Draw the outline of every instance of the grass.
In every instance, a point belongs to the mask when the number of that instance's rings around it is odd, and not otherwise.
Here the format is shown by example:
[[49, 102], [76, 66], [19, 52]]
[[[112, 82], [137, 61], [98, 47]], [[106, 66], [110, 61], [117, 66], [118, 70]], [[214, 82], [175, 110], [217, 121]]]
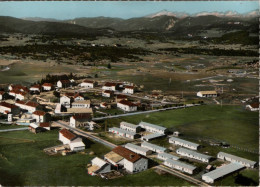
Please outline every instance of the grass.
[[2, 124], [0, 124], [0, 130], [10, 129], [23, 128], [28, 126], [16, 125]]

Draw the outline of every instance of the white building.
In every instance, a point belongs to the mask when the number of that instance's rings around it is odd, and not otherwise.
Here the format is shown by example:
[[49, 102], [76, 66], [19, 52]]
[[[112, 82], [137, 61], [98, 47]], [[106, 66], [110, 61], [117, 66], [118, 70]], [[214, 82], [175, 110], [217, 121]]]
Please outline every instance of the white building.
[[153, 152], [152, 151], [146, 148], [130, 143], [127, 143], [124, 147], [138, 154], [145, 156], [149, 155]]
[[137, 105], [129, 101], [125, 100], [121, 100], [121, 101], [117, 103], [117, 107], [123, 110], [123, 111], [130, 112], [137, 111]]
[[53, 89], [53, 84], [49, 83], [45, 83], [42, 85], [42, 89], [45, 91], [49, 91]]
[[200, 97], [217, 97], [217, 92], [215, 91], [199, 91], [198, 93], [197, 91], [197, 96]]
[[166, 160], [165, 160], [163, 164], [166, 166], [170, 167], [171, 168], [176, 169], [183, 172], [191, 174], [193, 174], [196, 168], [195, 166], [188, 164], [187, 164], [183, 162], [178, 161], [176, 160], [168, 159]]
[[145, 122], [141, 122], [140, 121], [139, 126], [143, 128], [147, 131], [154, 133], [160, 134], [164, 134], [166, 133], [168, 129], [164, 127], [160, 126]]
[[105, 86], [102, 86], [102, 89], [105, 90], [109, 90], [116, 91], [118, 85], [116, 84], [118, 83], [112, 83], [108, 82], [103, 85]]
[[10, 113], [14, 115], [19, 114], [20, 110], [19, 107], [18, 107], [15, 105], [4, 102], [1, 102], [0, 105], [0, 113], [4, 114], [8, 114]]
[[81, 93], [76, 93], [73, 97], [74, 101], [84, 101], [85, 100], [83, 95], [79, 94]]
[[82, 141], [82, 139], [73, 133], [66, 129], [63, 129], [59, 131], [59, 139], [63, 144], [67, 144], [69, 145], [71, 150], [74, 151], [80, 151], [85, 149], [85, 145]]
[[211, 156], [196, 152], [197, 151], [193, 151], [185, 148], [180, 148], [176, 150], [176, 153], [186, 157], [198, 160], [204, 162], [208, 163], [212, 157]]
[[91, 115], [87, 113], [83, 114], [74, 114], [74, 115], [70, 117], [70, 126], [74, 127], [74, 128], [78, 127], [82, 127], [87, 126], [91, 119]]
[[88, 168], [88, 174], [92, 175], [93, 176], [98, 175], [96, 174], [101, 174], [110, 172], [111, 170], [111, 165], [104, 160], [97, 157], [95, 157], [95, 158], [91, 160], [91, 164], [92, 166]]
[[43, 111], [39, 111], [37, 110], [32, 113], [32, 118], [36, 120], [36, 122], [48, 122], [50, 119], [50, 115], [47, 113]]
[[233, 163], [238, 163], [246, 167], [253, 168], [256, 166], [256, 162], [254, 161], [253, 161], [243, 158], [230, 154], [222, 152], [219, 152], [217, 156], [217, 158], [222, 159], [226, 161], [229, 161]]
[[71, 86], [71, 84], [70, 80], [59, 80], [57, 83], [57, 87], [60, 88], [66, 88]]
[[27, 93], [25, 92], [20, 92], [16, 94], [15, 99], [18, 100], [25, 100], [25, 99], [27, 95]]
[[88, 88], [94, 88], [95, 84], [95, 81], [88, 80], [84, 80], [80, 85], [81, 87]]
[[114, 94], [114, 92], [110, 90], [103, 90], [102, 93], [103, 98], [104, 97], [108, 97], [108, 98], [113, 96]]
[[168, 153], [159, 153], [157, 156], [157, 158], [164, 161], [168, 159], [177, 160], [180, 158], [178, 157]]
[[137, 133], [140, 132], [141, 128], [140, 126], [125, 122], [121, 122], [120, 124], [120, 128], [124, 130]]
[[60, 98], [60, 104], [66, 107], [66, 108], [70, 108], [71, 102], [72, 102], [72, 98], [65, 95], [61, 97]]
[[40, 92], [41, 90], [41, 85], [37, 84], [35, 85], [34, 85], [30, 87], [30, 91], [36, 91]]
[[71, 104], [71, 108], [90, 108], [90, 100], [80, 100], [76, 101]]
[[259, 111], [259, 103], [255, 102], [257, 103], [251, 103], [253, 104], [246, 105], [246, 108], [250, 110], [251, 111]]
[[124, 88], [123, 93], [134, 94], [134, 86], [125, 86], [125, 90]]
[[146, 148], [154, 152], [158, 153], [162, 153], [167, 152], [167, 148], [166, 148], [153, 144], [147, 142], [143, 142], [141, 145], [141, 147]]
[[113, 128], [109, 128], [109, 132], [119, 135], [119, 136], [131, 139], [133, 139], [137, 138], [138, 134], [137, 134], [133, 132], [128, 131], [115, 127], [111, 127]]
[[145, 135], [141, 137], [141, 140], [148, 141], [150, 141], [154, 139], [165, 137], [165, 135], [163, 134], [154, 133], [152, 134]]
[[37, 110], [41, 109], [40, 105], [38, 103], [30, 101], [25, 101], [27, 102], [23, 101], [16, 101], [15, 105], [19, 107], [24, 110], [26, 110], [30, 113], [32, 113], [36, 111]]
[[197, 150], [198, 149], [200, 145], [195, 143], [184, 140], [179, 138], [173, 137], [172, 136], [169, 140], [169, 144], [170, 143], [184, 147], [194, 150]]

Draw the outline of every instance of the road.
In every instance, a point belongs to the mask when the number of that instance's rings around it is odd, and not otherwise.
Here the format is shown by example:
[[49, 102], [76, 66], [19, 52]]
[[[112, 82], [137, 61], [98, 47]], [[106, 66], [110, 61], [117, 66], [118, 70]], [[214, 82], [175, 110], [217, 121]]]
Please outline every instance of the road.
[[28, 127], [24, 127], [26, 128], [22, 128], [10, 129], [0, 130], [0, 132], [6, 132], [17, 131], [28, 130]]
[[194, 178], [190, 176], [186, 175], [182, 173], [167, 167], [163, 165], [160, 165], [155, 167], [161, 170], [176, 176], [185, 180], [199, 186], [211, 186], [209, 185], [208, 184]]
[[69, 129], [75, 133], [79, 135], [83, 136], [87, 138], [89, 138], [93, 140], [102, 144], [111, 148], [114, 148], [118, 146], [107, 141], [93, 135], [88, 132], [72, 127], [67, 124], [65, 123], [67, 122], [61, 121], [56, 121], [53, 123], [55, 123], [61, 127], [68, 129]]
[[195, 106], [199, 106], [201, 104], [188, 104], [184, 106], [172, 107], [165, 108], [153, 110], [145, 111], [136, 112], [121, 114], [109, 116], [102, 117], [96, 118], [92, 118], [93, 121], [95, 121], [107, 119], [116, 118], [120, 117], [129, 116], [141, 114], [145, 114], [150, 113], [163, 111], [170, 110], [178, 109], [183, 108], [191, 107]]

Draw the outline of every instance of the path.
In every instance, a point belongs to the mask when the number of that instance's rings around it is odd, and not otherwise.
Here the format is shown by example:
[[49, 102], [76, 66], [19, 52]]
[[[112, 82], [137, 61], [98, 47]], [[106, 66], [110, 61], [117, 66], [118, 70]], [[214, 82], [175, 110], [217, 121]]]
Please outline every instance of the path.
[[8, 129], [0, 130], [0, 132], [6, 132], [17, 131], [28, 130], [28, 127], [24, 127], [26, 128], [20, 128], [12, 129]]

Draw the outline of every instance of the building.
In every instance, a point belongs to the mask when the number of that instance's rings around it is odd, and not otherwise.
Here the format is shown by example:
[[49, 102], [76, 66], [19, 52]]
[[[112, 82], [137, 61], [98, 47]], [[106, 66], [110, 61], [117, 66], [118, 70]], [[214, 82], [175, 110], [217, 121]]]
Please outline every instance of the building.
[[114, 91], [108, 90], [103, 90], [102, 93], [103, 98], [104, 97], [109, 97], [107, 98], [112, 97], [114, 96]]
[[126, 112], [130, 112], [137, 111], [137, 105], [129, 101], [125, 100], [121, 100], [121, 101], [117, 103], [117, 107], [121, 109]]
[[116, 95], [116, 103], [117, 103], [123, 100], [127, 100], [127, 96], [125, 95], [120, 94]]
[[100, 107], [106, 109], [111, 108], [111, 105], [107, 104], [106, 102], [102, 102], [101, 104], [100, 102]]
[[82, 127], [87, 126], [91, 119], [92, 118], [90, 114], [86, 113], [87, 114], [74, 114], [74, 115], [70, 117], [70, 126], [74, 127], [74, 128], [78, 127]]
[[109, 132], [111, 132], [118, 135], [122, 137], [133, 139], [136, 139], [138, 136], [139, 135], [133, 132], [124, 130], [116, 127], [111, 127], [113, 128], [109, 128]]
[[71, 108], [90, 108], [90, 100], [80, 100], [76, 101], [71, 104]]
[[73, 100], [72, 98], [66, 95], [65, 95], [61, 97], [60, 98], [60, 104], [66, 107], [66, 108], [70, 108], [71, 106], [71, 104]]
[[43, 111], [36, 110], [36, 112], [35, 110], [32, 114], [32, 118], [36, 120], [36, 122], [46, 122], [50, 121], [50, 116], [51, 118], [50, 114]]
[[251, 111], [259, 111], [259, 104], [260, 103], [257, 102], [247, 105], [246, 106], [247, 109]]
[[71, 150], [74, 151], [80, 151], [85, 149], [85, 145], [82, 141], [82, 139], [75, 134], [70, 131], [66, 129], [63, 129], [59, 131], [59, 139], [63, 144], [67, 144], [69, 145]]
[[36, 110], [40, 110], [42, 108], [38, 103], [30, 101], [16, 101], [15, 105], [19, 107], [24, 110], [28, 111], [28, 113], [32, 113], [36, 111]]
[[15, 85], [11, 84], [10, 86], [9, 84], [8, 90], [10, 91], [17, 90], [15, 91], [25, 92], [29, 92], [29, 89], [25, 86], [19, 85]]
[[103, 85], [105, 86], [102, 86], [102, 89], [105, 90], [109, 90], [116, 91], [118, 88], [118, 84], [116, 83], [112, 83], [108, 82]]
[[176, 150], [176, 153], [181, 155], [184, 156], [194, 159], [204, 162], [208, 163], [212, 157], [211, 156], [196, 152], [197, 151], [193, 151], [185, 148], [180, 148]]
[[43, 123], [30, 123], [29, 127], [29, 131], [30, 131], [36, 134], [37, 133], [42, 132], [47, 130], [51, 130], [51, 124], [47, 122]]
[[0, 113], [4, 114], [8, 114], [10, 113], [14, 115], [16, 115], [20, 113], [20, 111], [19, 107], [18, 107], [15, 105], [4, 102], [1, 102], [0, 105]]
[[77, 94], [73, 95], [73, 100], [76, 101], [81, 101], [85, 100], [84, 96], [79, 93], [75, 93]]
[[31, 132], [36, 134], [37, 133], [41, 132], [41, 129], [38, 127], [39, 126], [34, 123], [32, 123], [28, 126], [28, 130]]
[[216, 169], [212, 171], [202, 175], [202, 180], [203, 180], [208, 183], [214, 183], [215, 181], [216, 180], [223, 177], [227, 175], [235, 172], [243, 168], [244, 168], [244, 166], [240, 164], [236, 163], [231, 163], [226, 165], [225, 165]]
[[160, 126], [145, 122], [141, 122], [140, 121], [139, 126], [143, 128], [147, 131], [154, 133], [161, 134], [167, 134], [165, 133], [169, 130], [167, 128]]
[[165, 135], [163, 134], [152, 133], [154, 134], [149, 134], [141, 137], [142, 140], [146, 141], [150, 141], [154, 139], [165, 137]]
[[42, 85], [42, 89], [45, 91], [51, 91], [53, 88], [54, 87], [53, 84], [49, 83], [45, 83]]
[[37, 84], [35, 85], [34, 85], [30, 87], [30, 91], [36, 92], [34, 91], [41, 92], [41, 85]]
[[217, 158], [232, 162], [233, 163], [238, 163], [246, 167], [253, 168], [256, 166], [256, 162], [254, 161], [253, 161], [243, 158], [230, 154], [222, 152], [219, 152], [217, 156]]
[[134, 94], [134, 88], [136, 87], [132, 86], [125, 86], [125, 90], [124, 88], [123, 93], [132, 94]]
[[70, 80], [59, 80], [57, 83], [57, 87], [60, 88], [66, 88], [71, 86], [71, 84]]
[[18, 100], [25, 100], [26, 97], [28, 93], [24, 92], [18, 92], [20, 93], [16, 93], [15, 99]]
[[195, 166], [181, 162], [176, 160], [168, 159], [166, 160], [165, 160], [163, 164], [166, 166], [167, 166], [171, 168], [176, 169], [183, 172], [191, 174], [193, 174], [196, 168]]
[[179, 138], [173, 137], [172, 136], [169, 140], [169, 144], [170, 143], [184, 147], [194, 150], [197, 150], [198, 149], [200, 145], [195, 143], [184, 140]]
[[168, 159], [177, 160], [180, 158], [178, 157], [168, 153], [164, 153], [163, 151], [163, 153], [159, 153], [157, 156], [157, 158], [164, 161]]
[[96, 174], [101, 174], [110, 172], [111, 170], [111, 165], [104, 160], [97, 157], [95, 157], [95, 158], [91, 160], [91, 167], [88, 168], [88, 174], [89, 174], [93, 176], [98, 175]]
[[91, 80], [84, 80], [80, 85], [81, 87], [88, 88], [94, 88], [96, 86], [96, 82]]
[[157, 145], [146, 142], [143, 142], [141, 145], [141, 147], [146, 148], [154, 152], [159, 153], [167, 152], [167, 148], [162, 147]]
[[130, 143], [127, 143], [124, 147], [138, 154], [145, 156], [149, 155], [153, 152], [152, 151], [146, 148]]
[[198, 93], [197, 91], [197, 96], [200, 97], [217, 97], [218, 95], [216, 91], [199, 91]]
[[111, 164], [116, 163], [116, 166], [121, 165], [126, 169], [126, 171], [133, 173], [140, 172], [146, 170], [148, 167], [148, 159], [129, 150], [121, 146], [118, 146], [112, 150], [112, 153], [105, 155], [105, 160], [106, 160], [111, 163]]
[[4, 100], [8, 98], [8, 94], [6, 92], [2, 91], [0, 91], [0, 100]]
[[125, 122], [121, 122], [120, 124], [120, 128], [127, 131], [138, 133], [141, 131], [141, 127], [140, 126]]

